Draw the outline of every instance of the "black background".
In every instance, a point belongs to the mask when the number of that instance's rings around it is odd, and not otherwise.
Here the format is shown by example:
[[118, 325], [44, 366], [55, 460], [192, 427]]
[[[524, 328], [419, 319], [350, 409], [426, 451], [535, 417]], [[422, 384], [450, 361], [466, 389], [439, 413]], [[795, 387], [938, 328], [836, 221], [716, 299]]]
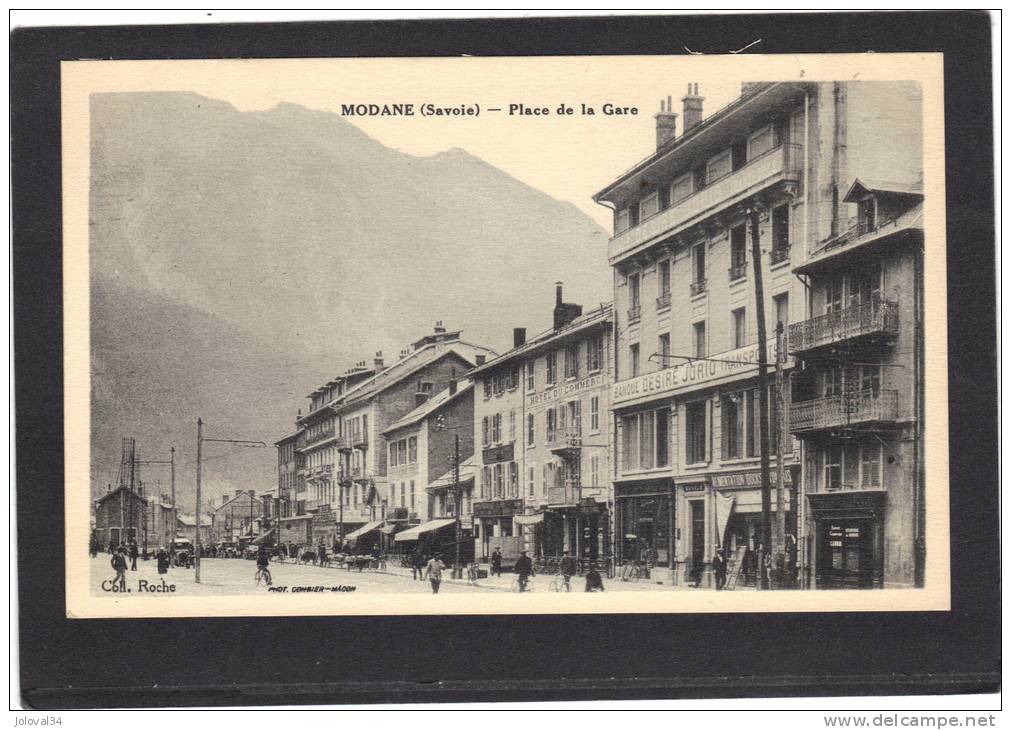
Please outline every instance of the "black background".
[[[910, 13], [893, 13], [206, 25], [21, 29], [11, 35], [13, 262], [20, 671], [23, 702], [35, 708], [424, 701], [940, 693], [996, 691], [1000, 660], [996, 351], [991, 46], [990, 19], [982, 12]], [[286, 618], [67, 620], [64, 613], [60, 80], [60, 60], [264, 57], [646, 54], [726, 53], [756, 41], [747, 54], [787, 53], [937, 51], [944, 52], [948, 269], [952, 612], [907, 613]]]

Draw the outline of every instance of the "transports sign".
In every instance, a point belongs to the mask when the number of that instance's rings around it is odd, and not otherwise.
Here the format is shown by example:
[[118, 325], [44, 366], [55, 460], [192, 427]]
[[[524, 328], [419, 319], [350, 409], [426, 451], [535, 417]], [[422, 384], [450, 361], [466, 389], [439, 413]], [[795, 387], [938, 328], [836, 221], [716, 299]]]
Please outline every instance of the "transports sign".
[[[745, 347], [712, 356], [712, 360], [691, 361], [656, 372], [614, 383], [612, 391], [612, 406], [667, 395], [673, 395], [680, 391], [718, 382], [724, 379], [757, 372], [759, 350], [758, 342]], [[767, 350], [770, 366], [774, 365], [775, 337], [767, 341]]]

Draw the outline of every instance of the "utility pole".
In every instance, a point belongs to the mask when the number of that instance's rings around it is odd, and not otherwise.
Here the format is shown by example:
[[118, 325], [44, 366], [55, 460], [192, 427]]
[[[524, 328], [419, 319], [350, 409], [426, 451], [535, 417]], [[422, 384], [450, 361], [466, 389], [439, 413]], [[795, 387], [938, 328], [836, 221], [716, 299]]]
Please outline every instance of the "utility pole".
[[767, 362], [767, 335], [764, 306], [765, 302], [762, 274], [762, 259], [759, 228], [760, 214], [755, 201], [752, 201], [748, 211], [751, 231], [751, 242], [756, 301], [756, 317], [758, 333], [758, 366], [759, 414], [761, 498], [762, 516], [761, 522], [762, 548], [759, 554], [759, 569], [761, 589], [769, 589], [769, 575], [765, 568], [765, 555], [770, 552], [772, 539], [771, 518], [770, 452], [769, 447], [769, 416]]
[[194, 549], [194, 570], [195, 582], [199, 584], [200, 580], [201, 526], [201, 501], [202, 495], [201, 491], [202, 475], [202, 446], [203, 442], [202, 425], [202, 421], [198, 416], [197, 423], [196, 481], [195, 521], [196, 523]]
[[461, 507], [462, 497], [460, 479], [460, 467], [459, 434], [454, 432], [454, 450], [453, 461], [454, 465], [455, 533], [455, 561], [453, 573], [454, 577], [458, 579], [462, 578], [463, 573], [461, 563], [461, 542], [462, 538]]
[[[172, 508], [172, 525], [171, 529], [172, 541], [170, 545], [170, 555], [174, 555], [175, 546], [175, 539], [177, 535], [178, 519], [176, 500], [175, 466], [174, 459], [175, 450], [174, 446], [170, 448], [170, 475]], [[197, 531], [199, 531], [199, 515], [197, 515]]]
[[[776, 471], [776, 502], [777, 506], [775, 539], [773, 543], [774, 549], [774, 559], [778, 559], [778, 554], [783, 553], [785, 566], [786, 537], [785, 475], [784, 458], [784, 438], [786, 431], [784, 427], [785, 409], [783, 363], [785, 354], [784, 349], [784, 336], [783, 325], [781, 321], [777, 321], [776, 328], [776, 357], [775, 372], [776, 386], [775, 390], [776, 404], [776, 456], [777, 460]], [[796, 510], [796, 505], [791, 505], [792, 509]]]

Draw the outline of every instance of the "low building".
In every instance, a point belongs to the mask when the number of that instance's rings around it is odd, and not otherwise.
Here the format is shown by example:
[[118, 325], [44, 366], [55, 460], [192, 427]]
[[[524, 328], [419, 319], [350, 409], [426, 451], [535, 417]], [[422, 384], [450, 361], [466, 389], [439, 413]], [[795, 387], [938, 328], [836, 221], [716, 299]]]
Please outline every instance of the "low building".
[[106, 548], [113, 548], [136, 541], [140, 547], [147, 520], [148, 502], [143, 495], [127, 486], [120, 486], [114, 490], [110, 490], [95, 502], [95, 536], [99, 546]]
[[[186, 539], [195, 544], [196, 542], [196, 520], [193, 515], [180, 513], [177, 517], [177, 534], [179, 538]], [[200, 538], [201, 545], [208, 545], [212, 542], [211, 535], [212, 521], [211, 517], [207, 515], [202, 515], [201, 520]]]
[[262, 510], [261, 502], [256, 498], [255, 490], [248, 490], [236, 489], [233, 496], [222, 495], [222, 504], [215, 509], [212, 517], [211, 538], [214, 543], [237, 543], [241, 540], [252, 539], [256, 537]]

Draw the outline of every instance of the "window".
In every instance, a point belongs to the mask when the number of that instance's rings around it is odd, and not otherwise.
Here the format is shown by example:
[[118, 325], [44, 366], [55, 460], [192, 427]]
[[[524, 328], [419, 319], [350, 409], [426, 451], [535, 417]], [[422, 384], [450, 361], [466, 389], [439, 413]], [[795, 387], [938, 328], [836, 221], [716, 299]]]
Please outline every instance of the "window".
[[577, 435], [581, 435], [582, 431], [581, 426], [581, 401], [577, 400], [568, 402], [568, 417], [569, 431]]
[[599, 477], [599, 457], [593, 456], [590, 461], [590, 486], [597, 486], [600, 484]]
[[785, 204], [773, 209], [771, 214], [772, 222], [772, 239], [771, 263], [777, 263], [787, 259], [790, 246], [789, 205]]
[[403, 482], [401, 482], [400, 487], [400, 506], [402, 507], [406, 506], [406, 484]]
[[527, 478], [527, 495], [533, 497], [535, 493], [535, 466], [532, 465], [528, 467]]
[[587, 344], [587, 370], [590, 374], [601, 369], [603, 361], [603, 355], [604, 339], [602, 335], [599, 335], [590, 339]]
[[702, 463], [708, 461], [708, 445], [707, 422], [708, 401], [697, 401], [686, 404], [686, 463], [691, 464]]
[[776, 322], [782, 324], [784, 333], [790, 322], [789, 313], [789, 293], [783, 293], [773, 297], [775, 312]]
[[553, 466], [552, 464], [545, 464], [543, 468], [542, 477], [542, 495], [547, 495], [548, 485], [551, 479]]
[[408, 438], [407, 442], [408, 446], [408, 462], [413, 464], [417, 462], [417, 438], [413, 436]]
[[640, 347], [638, 343], [636, 343], [629, 346], [629, 365], [630, 377], [638, 376], [640, 371]]
[[876, 203], [874, 197], [868, 197], [858, 203], [858, 233], [863, 234], [875, 230], [876, 226]]
[[744, 347], [746, 343], [746, 313], [745, 308], [739, 308], [732, 311], [733, 341], [733, 347], [736, 349]]
[[557, 371], [556, 352], [549, 352], [546, 356], [546, 383], [549, 385], [555, 385], [557, 378]]
[[546, 441], [551, 444], [555, 438], [555, 433], [557, 425], [556, 412], [554, 408], [548, 408], [545, 413], [546, 423]]
[[494, 498], [498, 499], [504, 497], [504, 472], [502, 462], [494, 465], [493, 469], [494, 479]]
[[490, 438], [489, 417], [486, 416], [482, 418], [482, 446], [488, 446], [490, 442]]
[[658, 198], [659, 210], [662, 211], [670, 207], [671, 203], [671, 185], [665, 185], [658, 189]]
[[669, 258], [659, 262], [657, 267], [658, 275], [658, 290], [657, 307], [669, 306], [671, 297], [670, 279], [671, 273], [671, 263]]
[[730, 233], [730, 249], [731, 263], [729, 271], [730, 279], [735, 280], [746, 276], [746, 234], [747, 230], [746, 225], [742, 224], [731, 228]]
[[631, 203], [628, 209], [629, 213], [629, 228], [634, 227], [638, 225], [640, 221], [639, 212], [639, 206]]
[[693, 277], [691, 291], [693, 295], [701, 293], [705, 291], [706, 276], [705, 243], [694, 246], [692, 249], [692, 267]]
[[876, 298], [880, 298], [880, 267], [867, 267], [848, 275], [848, 297], [850, 306], [869, 303]]
[[535, 441], [535, 421], [534, 414], [531, 413], [527, 415], [527, 434], [526, 441], [528, 446], [533, 446]]
[[671, 186], [672, 198], [673, 203], [676, 204], [688, 197], [693, 193], [692, 178], [692, 174], [688, 173], [676, 179]]
[[658, 338], [658, 352], [660, 360], [659, 364], [661, 368], [665, 368], [669, 367], [671, 362], [670, 355], [670, 333], [663, 333]]
[[410, 487], [409, 496], [410, 500], [409, 505], [411, 511], [414, 511], [416, 502], [415, 501], [415, 484], [414, 480], [410, 480]]
[[860, 482], [861, 487], [866, 488], [879, 488], [881, 485], [881, 457], [882, 449], [881, 444], [866, 444], [861, 447]]
[[746, 392], [742, 391], [722, 396], [721, 401], [721, 455], [723, 460], [743, 458], [745, 454], [746, 434], [748, 423], [748, 401]]
[[705, 321], [698, 322], [693, 325], [693, 337], [694, 353], [696, 358], [705, 358], [706, 354], [706, 330]]
[[565, 350], [565, 359], [564, 363], [565, 371], [565, 377], [569, 379], [577, 378], [579, 373], [579, 356], [578, 343], [574, 343], [567, 346]]
[[397, 454], [396, 445], [395, 441], [389, 444], [389, 461], [391, 467], [395, 467], [398, 465], [396, 459]]
[[628, 285], [629, 307], [628, 317], [630, 321], [636, 321], [639, 319], [641, 310], [640, 290], [641, 278], [639, 272], [628, 276]]
[[492, 443], [496, 444], [501, 443], [502, 437], [502, 432], [501, 428], [502, 424], [502, 418], [501, 414], [495, 414], [492, 418], [492, 433], [491, 437]]
[[737, 171], [747, 164], [748, 155], [747, 154], [747, 140], [741, 140], [733, 145], [731, 148], [731, 166], [733, 171]]
[[594, 433], [598, 432], [600, 430], [599, 417], [599, 396], [592, 396], [590, 399], [590, 431]]
[[408, 464], [407, 453], [407, 444], [406, 440], [400, 440], [398, 443], [398, 464]]
[[622, 467], [623, 471], [638, 470], [647, 470], [669, 466], [669, 410], [664, 408], [623, 416], [621, 421], [622, 437]]
[[535, 362], [532, 360], [526, 363], [526, 390], [529, 392], [535, 390]]
[[658, 212], [658, 196], [657, 192], [653, 192], [642, 199], [639, 206], [640, 220], [644, 220]]
[[825, 314], [835, 313], [841, 311], [843, 307], [843, 277], [835, 277], [828, 280], [826, 284], [825, 299]]
[[509, 439], [511, 442], [516, 440], [516, 414], [514, 410], [509, 412]]
[[656, 423], [656, 465], [658, 468], [668, 466], [670, 462], [669, 453], [669, 422], [670, 418], [668, 409], [665, 408], [654, 411], [654, 415]]
[[513, 461], [509, 463], [509, 496], [515, 498], [519, 496], [518, 462]]
[[639, 441], [638, 434], [639, 418], [637, 413], [632, 415], [623, 416], [621, 421], [622, 429], [622, 466], [625, 471], [631, 470], [636, 468], [639, 462], [638, 451]]
[[729, 149], [710, 159], [706, 166], [706, 183], [710, 185], [714, 182], [731, 173], [731, 153]]
[[842, 473], [843, 451], [842, 446], [838, 445], [828, 445], [824, 452], [824, 484], [827, 491], [839, 490], [842, 486]]
[[492, 394], [492, 384], [490, 378], [483, 379], [483, 394], [485, 399], [489, 399]]
[[485, 466], [482, 471], [481, 496], [484, 499], [489, 499], [491, 494], [491, 487], [492, 483], [491, 472], [491, 467]]

